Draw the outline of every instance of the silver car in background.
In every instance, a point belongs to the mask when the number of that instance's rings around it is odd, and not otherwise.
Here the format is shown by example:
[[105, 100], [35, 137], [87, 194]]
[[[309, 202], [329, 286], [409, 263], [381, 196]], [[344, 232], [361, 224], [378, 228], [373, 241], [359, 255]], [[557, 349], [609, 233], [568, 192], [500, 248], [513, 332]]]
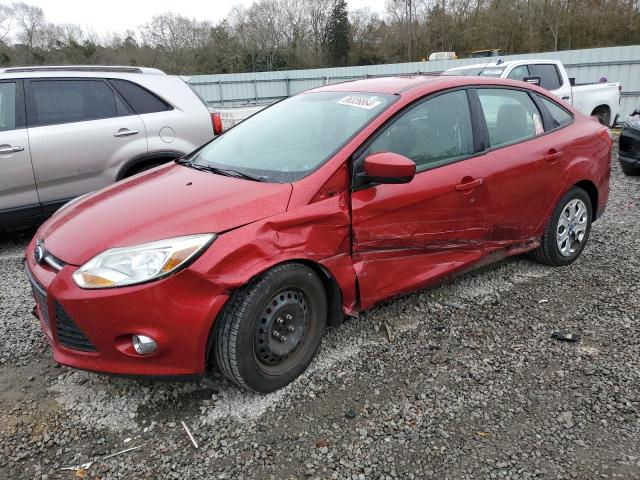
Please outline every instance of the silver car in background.
[[155, 68], [79, 66], [75, 67], [21, 67], [0, 69], [0, 229], [37, 224], [69, 200], [145, 170], [185, 155], [211, 140], [217, 123], [203, 102], [180, 77], [167, 75]]

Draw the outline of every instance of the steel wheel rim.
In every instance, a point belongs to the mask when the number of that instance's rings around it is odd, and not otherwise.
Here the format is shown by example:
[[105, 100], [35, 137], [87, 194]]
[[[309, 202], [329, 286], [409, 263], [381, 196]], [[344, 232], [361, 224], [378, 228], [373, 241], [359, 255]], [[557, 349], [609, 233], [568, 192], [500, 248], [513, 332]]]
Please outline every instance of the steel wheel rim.
[[588, 211], [585, 203], [579, 199], [571, 199], [564, 207], [561, 212], [556, 229], [556, 241], [558, 250], [562, 256], [569, 257], [575, 254], [580, 249], [584, 242], [587, 233], [588, 223]]
[[301, 290], [294, 288], [288, 288], [280, 291], [271, 297], [262, 310], [257, 320], [254, 337], [254, 356], [259, 367], [267, 373], [274, 374], [294, 363], [298, 353], [303, 350], [302, 346], [307, 338], [310, 324], [310, 307], [307, 297]]

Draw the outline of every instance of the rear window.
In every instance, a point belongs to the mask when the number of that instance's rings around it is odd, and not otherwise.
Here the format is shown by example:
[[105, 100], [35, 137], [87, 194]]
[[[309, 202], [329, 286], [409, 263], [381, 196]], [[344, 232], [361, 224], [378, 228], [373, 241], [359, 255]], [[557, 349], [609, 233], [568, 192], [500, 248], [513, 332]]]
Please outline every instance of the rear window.
[[538, 96], [538, 97], [552, 118], [555, 128], [563, 126], [572, 123], [573, 117], [570, 113], [560, 106], [554, 102], [542, 96]]
[[111, 88], [103, 80], [88, 80], [80, 79], [66, 80], [57, 79], [53, 80], [30, 80], [31, 101], [30, 112], [31, 116], [30, 121], [31, 125], [48, 125], [84, 121], [116, 117], [130, 113], [127, 106], [119, 99]]
[[562, 84], [556, 65], [552, 64], [534, 64], [529, 66], [532, 76], [540, 76], [540, 86], [547, 90], [557, 90]]
[[110, 82], [126, 100], [136, 113], [141, 114], [151, 113], [172, 110], [172, 107], [166, 102], [142, 87], [132, 82], [118, 79], [111, 79]]

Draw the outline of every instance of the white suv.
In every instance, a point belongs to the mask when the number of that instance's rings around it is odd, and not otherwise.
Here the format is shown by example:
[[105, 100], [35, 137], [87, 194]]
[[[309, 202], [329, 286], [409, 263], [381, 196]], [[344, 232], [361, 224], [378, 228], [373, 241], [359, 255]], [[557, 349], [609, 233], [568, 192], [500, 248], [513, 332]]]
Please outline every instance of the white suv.
[[213, 118], [205, 105], [182, 79], [151, 68], [80, 66], [76, 67], [25, 67], [0, 69], [0, 229], [37, 223], [73, 198], [189, 153], [211, 140], [220, 118]]

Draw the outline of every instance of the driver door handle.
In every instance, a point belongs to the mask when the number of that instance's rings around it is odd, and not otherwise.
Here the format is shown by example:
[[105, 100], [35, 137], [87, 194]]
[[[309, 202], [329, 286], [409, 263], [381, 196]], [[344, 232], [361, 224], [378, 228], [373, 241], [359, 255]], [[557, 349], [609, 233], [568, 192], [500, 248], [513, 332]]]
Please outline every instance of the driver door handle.
[[114, 132], [114, 137], [125, 137], [135, 135], [136, 135], [140, 132], [137, 130], [132, 130], [125, 128], [120, 128], [115, 134]]
[[20, 146], [4, 145], [0, 146], [0, 154], [9, 154], [19, 152], [24, 150], [24, 147]]
[[468, 177], [462, 179], [462, 183], [456, 185], [455, 190], [459, 192], [468, 192], [472, 190], [477, 187], [482, 185], [485, 179], [481, 177], [476, 179], [472, 179]]

